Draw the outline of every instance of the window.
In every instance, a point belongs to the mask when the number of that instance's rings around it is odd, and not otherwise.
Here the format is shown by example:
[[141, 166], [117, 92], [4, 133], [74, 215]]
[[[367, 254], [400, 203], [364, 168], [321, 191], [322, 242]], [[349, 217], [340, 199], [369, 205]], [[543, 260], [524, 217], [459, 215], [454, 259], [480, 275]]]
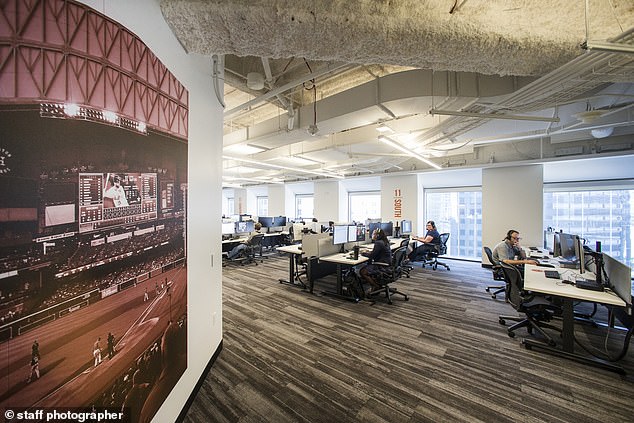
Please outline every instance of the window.
[[358, 222], [363, 222], [367, 219], [381, 218], [381, 198], [380, 191], [371, 191], [369, 192], [349, 192], [348, 197], [348, 208], [349, 212], [348, 219], [351, 223], [353, 221]]
[[632, 203], [634, 199], [634, 183], [621, 186], [596, 185], [590, 187], [572, 183], [570, 184], [552, 184], [544, 186], [544, 226], [555, 230], [578, 235], [585, 239], [588, 246], [594, 249], [597, 241], [601, 241], [601, 247], [603, 252], [631, 267], [634, 265], [634, 254], [632, 250], [632, 236], [631, 229], [634, 219], [632, 212]]
[[467, 259], [479, 260], [481, 256], [482, 244], [482, 196], [480, 190], [475, 191], [471, 187], [470, 190], [464, 190], [454, 189], [450, 190], [438, 189], [425, 189], [425, 221], [431, 220], [435, 221], [438, 231], [442, 233], [449, 232], [450, 236], [447, 245], [447, 255], [453, 257]]
[[295, 205], [296, 217], [301, 218], [310, 218], [314, 217], [314, 198], [312, 194], [296, 194], [295, 199]]
[[227, 210], [225, 214], [226, 216], [230, 216], [235, 214], [234, 199], [233, 197], [229, 197], [228, 199], [227, 197]]
[[258, 196], [257, 199], [257, 216], [261, 216], [264, 217], [268, 216], [268, 197], [266, 196]]

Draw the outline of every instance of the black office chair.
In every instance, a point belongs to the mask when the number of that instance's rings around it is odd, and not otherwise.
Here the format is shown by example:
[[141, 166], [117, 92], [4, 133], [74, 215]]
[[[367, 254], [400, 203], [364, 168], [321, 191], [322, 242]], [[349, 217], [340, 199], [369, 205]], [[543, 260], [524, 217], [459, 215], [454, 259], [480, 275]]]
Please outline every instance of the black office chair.
[[523, 289], [524, 283], [522, 275], [519, 269], [515, 266], [501, 262], [500, 266], [503, 272], [506, 283], [506, 299], [521, 316], [499, 316], [499, 323], [505, 325], [507, 320], [518, 322], [507, 328], [509, 337], [515, 337], [515, 331], [523, 327], [531, 334], [535, 331], [539, 332], [550, 346], [555, 346], [556, 344], [552, 337], [545, 332], [543, 328], [548, 328], [561, 332], [561, 329], [546, 323], [551, 320], [554, 315], [561, 312], [559, 308], [542, 296], [538, 296], [526, 291]]
[[[499, 281], [504, 281], [504, 274], [502, 269], [500, 265], [496, 263], [493, 257], [492, 252], [490, 248], [485, 246], [483, 249], [489, 261], [492, 265], [492, 275], [494, 280]], [[496, 295], [506, 291], [506, 284], [503, 285], [487, 286], [485, 290], [490, 293], [492, 298], [496, 299]]]
[[376, 281], [381, 287], [368, 293], [366, 297], [371, 297], [376, 294], [385, 293], [388, 304], [392, 304], [391, 295], [396, 294], [403, 296], [405, 301], [409, 299], [408, 295], [390, 286], [390, 284], [398, 280], [402, 276], [403, 272], [402, 266], [404, 261], [407, 256], [407, 246], [403, 247], [400, 247], [393, 251], [392, 258], [392, 262], [390, 265], [378, 262], [374, 264], [386, 267], [376, 276]]
[[236, 259], [242, 265], [254, 263], [256, 265], [258, 264], [256, 255], [259, 254], [260, 255], [259, 259], [261, 264], [263, 262], [262, 255], [262, 241], [264, 237], [264, 234], [255, 234], [246, 244], [247, 248], [242, 252], [241, 257]]
[[422, 267], [425, 267], [425, 265], [430, 265], [434, 271], [439, 265], [444, 267], [448, 270], [450, 270], [449, 266], [445, 263], [438, 261], [438, 257], [446, 254], [447, 250], [447, 242], [450, 235], [449, 233], [441, 233], [440, 236], [440, 244], [435, 245], [435, 250], [429, 251], [425, 259], [422, 263]]
[[[405, 276], [405, 277], [410, 278], [410, 272], [413, 270], [414, 266], [412, 265], [408, 255], [406, 253], [402, 266], [402, 271]], [[402, 240], [399, 247], [403, 247], [408, 248], [411, 241], [411, 240], [408, 235], [408, 237]]]

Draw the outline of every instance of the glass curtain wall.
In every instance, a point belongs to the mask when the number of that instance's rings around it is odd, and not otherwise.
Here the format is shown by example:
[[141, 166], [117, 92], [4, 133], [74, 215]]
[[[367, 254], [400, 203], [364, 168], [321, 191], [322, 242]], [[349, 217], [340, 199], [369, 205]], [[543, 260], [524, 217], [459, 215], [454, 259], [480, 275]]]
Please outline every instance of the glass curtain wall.
[[544, 188], [544, 226], [555, 230], [578, 235], [585, 239], [586, 243], [590, 248], [594, 249], [597, 241], [601, 242], [602, 251], [631, 267], [634, 265], [634, 254], [632, 248], [632, 236], [631, 228], [634, 221], [633, 209], [634, 193], [634, 181], [615, 184], [593, 184], [589, 187], [587, 183], [553, 184], [547, 184]]
[[481, 190], [471, 187], [463, 189], [452, 188], [448, 189], [425, 189], [424, 193], [425, 207], [425, 221], [433, 220], [436, 224], [437, 230], [441, 233], [451, 233], [447, 245], [447, 256], [452, 257], [471, 260], [480, 260], [482, 248], [482, 199]]

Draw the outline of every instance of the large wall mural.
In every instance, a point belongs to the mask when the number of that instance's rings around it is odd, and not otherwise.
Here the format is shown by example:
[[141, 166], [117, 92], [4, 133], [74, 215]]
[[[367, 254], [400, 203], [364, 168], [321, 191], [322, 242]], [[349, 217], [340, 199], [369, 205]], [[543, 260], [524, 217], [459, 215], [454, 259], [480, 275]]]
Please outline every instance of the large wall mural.
[[134, 34], [88, 7], [68, 0], [0, 3], [0, 412], [25, 408], [34, 411], [69, 407], [88, 411], [102, 407], [126, 412], [125, 417], [133, 421], [150, 421], [187, 367], [187, 278], [186, 259], [187, 149], [187, 91]]

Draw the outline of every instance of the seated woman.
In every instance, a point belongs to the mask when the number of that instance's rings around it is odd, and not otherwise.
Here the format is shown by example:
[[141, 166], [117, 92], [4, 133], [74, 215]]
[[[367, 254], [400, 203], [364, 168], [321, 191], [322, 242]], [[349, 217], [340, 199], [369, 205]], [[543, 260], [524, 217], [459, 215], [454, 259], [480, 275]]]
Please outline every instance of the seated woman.
[[414, 262], [417, 261], [423, 261], [427, 259], [429, 252], [437, 251], [436, 246], [440, 244], [440, 235], [436, 228], [435, 222], [431, 220], [427, 222], [426, 227], [427, 231], [425, 237], [413, 237], [412, 239], [416, 241], [422, 242], [422, 244], [412, 251], [408, 256], [410, 261]]
[[246, 248], [256, 234], [259, 234], [262, 226], [259, 222], [256, 222], [254, 226], [255, 231], [251, 233], [248, 239], [242, 242], [236, 246], [228, 253], [227, 257], [229, 260], [233, 260], [239, 257]]
[[366, 265], [360, 269], [359, 273], [362, 282], [368, 283], [371, 287], [369, 291], [366, 292], [366, 295], [373, 290], [380, 289], [380, 285], [376, 282], [375, 277], [380, 273], [383, 266], [374, 264], [378, 262], [391, 265], [392, 258], [392, 254], [389, 241], [385, 232], [381, 229], [376, 229], [372, 235], [372, 239], [374, 242], [374, 246], [371, 252], [362, 254], [370, 259]]

